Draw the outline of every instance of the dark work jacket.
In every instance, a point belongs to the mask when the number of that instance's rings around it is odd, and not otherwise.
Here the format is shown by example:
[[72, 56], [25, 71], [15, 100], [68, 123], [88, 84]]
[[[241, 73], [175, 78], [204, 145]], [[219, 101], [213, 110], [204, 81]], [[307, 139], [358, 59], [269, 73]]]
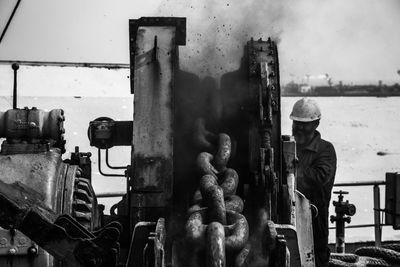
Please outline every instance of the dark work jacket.
[[304, 147], [297, 147], [298, 162], [297, 179], [297, 189], [305, 195], [318, 209], [318, 216], [313, 221], [314, 248], [316, 256], [317, 266], [327, 266], [329, 254], [328, 245], [328, 216], [330, 199], [336, 171], [337, 161], [335, 150], [331, 143], [322, 139], [320, 134], [317, 130], [310, 144]]

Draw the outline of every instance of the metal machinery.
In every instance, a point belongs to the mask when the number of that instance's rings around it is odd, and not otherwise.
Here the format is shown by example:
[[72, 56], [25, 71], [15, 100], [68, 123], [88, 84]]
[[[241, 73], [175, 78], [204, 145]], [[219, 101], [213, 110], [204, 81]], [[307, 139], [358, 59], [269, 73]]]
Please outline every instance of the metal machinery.
[[356, 212], [356, 208], [355, 205], [351, 204], [348, 200], [344, 201], [344, 195], [349, 193], [341, 190], [333, 192], [334, 194], [338, 194], [338, 201], [333, 201], [333, 205], [335, 206], [335, 210], [336, 216], [332, 215], [330, 217], [330, 221], [336, 223], [336, 253], [345, 253], [345, 222], [350, 223], [351, 221], [351, 216], [354, 216]]
[[294, 138], [280, 135], [280, 101], [279, 64], [276, 44], [272, 41], [252, 40], [246, 43], [240, 69], [222, 76], [219, 90], [216, 81], [211, 78], [200, 79], [196, 75], [179, 70], [178, 46], [185, 45], [186, 19], [153, 17], [130, 20], [130, 45], [131, 91], [134, 95], [134, 121], [115, 121], [105, 116], [90, 122], [88, 133], [91, 145], [106, 151], [106, 161], [108, 165], [108, 150], [115, 146], [132, 146], [131, 164], [127, 167], [110, 167], [124, 169], [127, 180], [127, 191], [120, 202], [114, 205], [110, 215], [104, 215], [91, 186], [90, 154], [77, 151], [67, 160], [63, 160], [63, 110], [46, 112], [36, 109], [13, 109], [0, 114], [0, 136], [5, 138], [0, 155], [0, 227], [0, 266], [232, 266], [314, 266], [310, 203], [296, 189], [296, 154]]

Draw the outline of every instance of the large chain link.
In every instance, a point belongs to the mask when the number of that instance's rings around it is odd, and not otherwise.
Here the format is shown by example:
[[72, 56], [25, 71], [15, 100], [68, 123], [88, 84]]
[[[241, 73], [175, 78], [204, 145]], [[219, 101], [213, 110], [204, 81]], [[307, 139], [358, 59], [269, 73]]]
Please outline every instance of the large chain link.
[[225, 252], [237, 258], [238, 253], [244, 248], [248, 240], [249, 234], [249, 228], [247, 220], [241, 213], [243, 210], [244, 204], [242, 199], [236, 195], [236, 191], [239, 181], [238, 173], [233, 169], [227, 167], [228, 162], [231, 155], [231, 138], [226, 134], [222, 133], [218, 135], [217, 149], [215, 154], [204, 152], [200, 153], [197, 158], [197, 167], [200, 173], [201, 178], [199, 184], [199, 188], [194, 195], [193, 200], [193, 206], [188, 210], [189, 216], [186, 225], [186, 233], [188, 241], [197, 248], [193, 252], [194, 261], [200, 260], [197, 254], [205, 251], [206, 259], [203, 259], [207, 266], [225, 266], [226, 262]]

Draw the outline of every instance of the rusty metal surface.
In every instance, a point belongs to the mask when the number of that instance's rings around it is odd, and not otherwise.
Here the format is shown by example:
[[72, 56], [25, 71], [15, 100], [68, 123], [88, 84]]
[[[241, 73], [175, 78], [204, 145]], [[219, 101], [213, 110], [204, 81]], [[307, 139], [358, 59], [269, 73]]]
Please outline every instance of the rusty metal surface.
[[154, 47], [148, 51], [143, 53], [144, 54], [138, 55], [135, 59], [135, 69], [137, 70], [148, 64], [154, 63], [158, 60], [157, 55], [158, 50], [157, 43], [157, 38], [155, 38], [154, 41]]
[[[37, 144], [44, 143], [45, 139], [52, 146], [59, 147], [64, 153], [65, 147], [63, 121], [65, 120], [64, 111], [60, 109], [55, 109], [48, 112], [35, 108], [30, 109], [26, 108], [22, 109], [14, 109], [4, 112], [0, 112], [0, 137], [4, 137], [7, 138], [7, 143], [12, 144], [18, 144], [25, 140], [28, 144]], [[14, 152], [6, 149], [8, 147], [3, 144], [2, 147], [2, 154], [8, 154]], [[22, 150], [20, 153], [24, 153]]]
[[157, 223], [155, 231], [153, 236], [150, 237], [151, 240], [154, 240], [154, 246], [155, 262], [154, 266], [157, 267], [164, 267], [165, 263], [165, 244], [167, 232], [166, 231], [165, 219], [164, 218], [160, 218]]
[[[65, 215], [72, 224], [65, 228], [58, 225], [57, 220], [53, 223], [39, 213], [30, 211], [26, 215], [19, 228], [53, 256], [59, 260], [67, 261], [71, 266], [116, 267], [117, 257], [119, 249], [118, 240], [121, 229], [121, 225], [108, 225], [98, 231], [97, 235], [82, 234], [78, 237], [77, 231], [72, 231], [73, 227], [78, 227], [83, 234], [85, 229], [77, 223], [72, 217]], [[68, 233], [74, 233], [73, 237]]]
[[[149, 232], [149, 235], [144, 239], [148, 241], [143, 250], [143, 255], [144, 259], [143, 266], [146, 267], [165, 267], [165, 248], [164, 250], [166, 234], [165, 223], [165, 218], [159, 218], [155, 227], [154, 231]], [[134, 264], [138, 264], [137, 262]]]
[[58, 225], [55, 219], [56, 215], [51, 211], [45, 209], [41, 206], [31, 200], [27, 203], [14, 201], [5, 197], [3, 193], [9, 188], [3, 186], [0, 196], [0, 202], [2, 209], [0, 213], [0, 226], [7, 228], [14, 227], [22, 232], [52, 255], [58, 260], [63, 260], [76, 267], [85, 266], [111, 267], [116, 266], [117, 255], [119, 248], [118, 241], [120, 230], [120, 226], [111, 225], [104, 228], [98, 233], [96, 237], [92, 235], [81, 236], [80, 238], [73, 237], [67, 232], [71, 232], [75, 236], [77, 231], [72, 231], [73, 227], [77, 227], [85, 232], [84, 228], [74, 221], [72, 217], [67, 218], [73, 222], [71, 226], [64, 228]]
[[226, 267], [225, 252], [225, 234], [224, 227], [221, 223], [217, 222], [211, 222], [207, 228], [207, 234], [206, 243], [207, 241], [206, 250], [206, 267]]
[[134, 118], [132, 164], [131, 182], [132, 190], [130, 198], [131, 206], [139, 209], [138, 213], [132, 212], [132, 222], [137, 221], [137, 216], [142, 220], [145, 213], [141, 212], [141, 208], [160, 207], [167, 207], [172, 198], [173, 176], [173, 131], [174, 111], [173, 104], [174, 72], [177, 66], [177, 60], [176, 26], [143, 26], [136, 24], [131, 24], [130, 32], [135, 35], [135, 42], [131, 44], [131, 53], [135, 54], [134, 65], [138, 65], [139, 56], [146, 53], [157, 46], [157, 60], [138, 68], [134, 72], [134, 85], [135, 90], [134, 105]]
[[[212, 220], [209, 216], [208, 208], [201, 208], [191, 213], [185, 226], [186, 232], [187, 246], [191, 248], [190, 254], [191, 262], [195, 261], [204, 250], [208, 250], [212, 246], [216, 239], [223, 240], [223, 250], [229, 252], [231, 257], [230, 261], [238, 256], [240, 251], [245, 247], [249, 237], [249, 227], [246, 218], [242, 215], [234, 211], [230, 210], [227, 211], [227, 222], [224, 226], [218, 222]], [[209, 230], [209, 226], [216, 227], [216, 223], [224, 229], [222, 238], [222, 234], [219, 230]], [[210, 260], [215, 259], [214, 254], [209, 251], [211, 258], [207, 257], [202, 260], [206, 262]], [[216, 247], [218, 252], [222, 247], [219, 245]], [[210, 237], [210, 231], [214, 234]], [[217, 256], [217, 258], [222, 259], [221, 257]], [[210, 241], [211, 237], [214, 241]], [[198, 264], [202, 264], [200, 260]]]
[[57, 209], [60, 213], [65, 214], [70, 214], [72, 213], [72, 209], [73, 197], [76, 172], [78, 168], [77, 166], [65, 166], [65, 171], [63, 171], [62, 175], [63, 179], [59, 179], [59, 188], [64, 188], [63, 191], [62, 200], [59, 201], [60, 205], [60, 209]]
[[132, 236], [128, 255], [127, 266], [143, 266], [144, 260], [143, 253], [149, 237], [151, 232], [154, 232], [156, 227], [156, 222], [138, 222], [135, 226]]
[[[44, 250], [36, 245], [30, 246], [32, 241], [27, 237], [17, 230], [15, 231], [17, 237], [24, 238], [26, 241], [21, 243], [20, 239], [16, 238], [14, 243], [9, 239], [10, 235], [10, 231], [0, 228], [0, 266], [5, 267], [33, 267], [56, 266], [55, 261], [53, 257]], [[8, 239], [5, 243], [3, 238]], [[14, 251], [16, 252], [14, 255]]]
[[[60, 174], [63, 170], [62, 165], [61, 152], [57, 149], [52, 149], [49, 151], [44, 153], [30, 154], [0, 155], [0, 193], [5, 195], [17, 202], [21, 202], [25, 199], [27, 199], [27, 204], [31, 196], [35, 196], [35, 198], [31, 200], [49, 210], [57, 211], [58, 202], [62, 197], [63, 192], [58, 190], [58, 183]], [[6, 189], [4, 186], [15, 192], [20, 192], [17, 194], [13, 194], [9, 191], [2, 191]]]
[[296, 208], [294, 203], [296, 202], [295, 192], [296, 188], [296, 179], [297, 173], [296, 164], [297, 160], [296, 151], [296, 144], [293, 136], [283, 136], [282, 139], [283, 163], [283, 170], [286, 172], [282, 174], [286, 176], [286, 184], [282, 185], [281, 194], [283, 195], [280, 207], [281, 211], [280, 222], [288, 224], [296, 225], [296, 216], [295, 212]]
[[38, 246], [30, 239], [24, 235], [19, 231], [14, 229], [12, 230], [7, 230], [0, 227], [0, 256], [26, 256], [32, 254], [32, 248], [38, 250]]
[[[313, 234], [311, 205], [308, 199], [307, 200], [301, 192], [295, 191], [296, 209], [296, 226], [300, 257], [302, 266], [307, 267], [315, 267], [314, 247]], [[289, 244], [289, 241], [286, 242]]]
[[264, 41], [260, 40], [256, 41], [252, 40], [247, 43], [249, 82], [248, 90], [249, 94], [250, 107], [254, 107], [256, 110], [248, 110], [254, 115], [250, 117], [249, 140], [249, 146], [250, 150], [249, 161], [250, 170], [254, 176], [257, 184], [264, 188], [260, 193], [259, 202], [263, 203], [268, 212], [271, 219], [277, 222], [279, 218], [277, 205], [278, 199], [278, 191], [283, 179], [282, 175], [281, 152], [281, 135], [280, 112], [280, 92], [279, 81], [278, 58], [276, 45], [272, 40]]
[[132, 145], [132, 141], [133, 121], [114, 121], [113, 119], [106, 117], [100, 117], [89, 123], [88, 136], [90, 141], [90, 145], [102, 149], [108, 149], [114, 146], [128, 146]]
[[[131, 73], [130, 77], [131, 83], [131, 93], [133, 94], [136, 87], [137, 71], [142, 66], [144, 66], [152, 61], [153, 56], [144, 57], [151, 60], [145, 60], [147, 64], [142, 64], [143, 59], [141, 55], [146, 54], [153, 54], [153, 49], [159, 47], [154, 47], [154, 38], [152, 42], [153, 47], [149, 47], [148, 49], [141, 51], [141, 53], [137, 53], [137, 51], [142, 49], [138, 43], [138, 38], [140, 39], [138, 32], [140, 27], [151, 28], [156, 28], [166, 27], [174, 29], [176, 33], [174, 37], [175, 43], [177, 45], [186, 45], [186, 18], [168, 17], [144, 17], [134, 20], [129, 20], [129, 29], [130, 51], [130, 67]], [[157, 48], [154, 52], [157, 53]], [[136, 65], [140, 65], [139, 67]]]
[[61, 193], [56, 190], [57, 181], [54, 174], [58, 170], [53, 165], [58, 165], [51, 156], [55, 156], [50, 154], [48, 160], [54, 164], [44, 165], [46, 160], [40, 161], [41, 157], [40, 156], [36, 158], [32, 157], [23, 158], [22, 155], [14, 155], [17, 157], [8, 156], [4, 157], [0, 157], [0, 171], [2, 179], [0, 182], [0, 195], [4, 198], [9, 199], [22, 206], [38, 206], [55, 214], [57, 205], [57, 196]]
[[[26, 150], [25, 144], [15, 143], [15, 147], [19, 149], [18, 153], [0, 153], [0, 207], [0, 226], [7, 229], [3, 231], [16, 231], [14, 241], [5, 241], [8, 251], [6, 256], [10, 256], [10, 249], [16, 256], [24, 254], [25, 261], [14, 260], [14, 255], [10, 262], [25, 264], [29, 263], [29, 266], [55, 266], [56, 262], [48, 253], [49, 252], [59, 260], [72, 257], [69, 253], [65, 247], [79, 245], [73, 240], [61, 241], [64, 233], [51, 225], [60, 213], [73, 214], [79, 221], [80, 215], [84, 215], [89, 230], [97, 226], [91, 218], [97, 216], [97, 204], [93, 190], [89, 182], [79, 177], [81, 173], [77, 166], [62, 163], [61, 152], [58, 148], [49, 148], [44, 152], [39, 149]], [[41, 245], [47, 251], [39, 250], [35, 244]], [[52, 235], [60, 232], [61, 236], [57, 240], [57, 234], [53, 240]], [[23, 247], [28, 243], [32, 244], [27, 248]], [[0, 237], [6, 238], [1, 231]], [[26, 243], [22, 244], [22, 239], [26, 239]], [[69, 237], [66, 233], [64, 237]]]
[[244, 257], [240, 252], [245, 246], [249, 237], [249, 226], [245, 217], [239, 213], [243, 211], [243, 202], [239, 196], [235, 195], [239, 182], [239, 177], [235, 170], [227, 167], [231, 153], [231, 138], [226, 134], [210, 135], [211, 136], [218, 136], [216, 143], [205, 140], [213, 146], [213, 143], [217, 146], [210, 149], [216, 153], [200, 152], [196, 161], [198, 171], [201, 176], [199, 183], [199, 188], [196, 192], [193, 198], [194, 202], [192, 207], [188, 210], [189, 216], [185, 226], [187, 245], [190, 249], [189, 256], [183, 266], [190, 264], [210, 266], [231, 266], [234, 262], [236, 257]]
[[298, 266], [302, 266], [301, 258], [299, 248], [299, 242], [297, 234], [296, 229], [294, 226], [285, 224], [286, 225], [278, 225], [280, 224], [276, 225], [276, 229], [278, 234], [283, 236], [286, 241], [286, 244], [290, 252], [290, 264], [289, 266], [293, 267]]

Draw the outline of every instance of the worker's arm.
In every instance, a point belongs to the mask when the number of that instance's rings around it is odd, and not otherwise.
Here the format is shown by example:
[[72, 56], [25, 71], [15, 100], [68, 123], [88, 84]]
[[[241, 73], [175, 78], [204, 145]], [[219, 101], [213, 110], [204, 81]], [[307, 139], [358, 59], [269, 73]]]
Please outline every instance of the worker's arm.
[[336, 162], [337, 164], [336, 154], [333, 145], [327, 142], [326, 147], [320, 151], [319, 151], [317, 156], [310, 166], [305, 167], [298, 173], [299, 177], [302, 177], [302, 186], [305, 192], [310, 192], [317, 187], [322, 187], [329, 183], [334, 177], [336, 169]]

